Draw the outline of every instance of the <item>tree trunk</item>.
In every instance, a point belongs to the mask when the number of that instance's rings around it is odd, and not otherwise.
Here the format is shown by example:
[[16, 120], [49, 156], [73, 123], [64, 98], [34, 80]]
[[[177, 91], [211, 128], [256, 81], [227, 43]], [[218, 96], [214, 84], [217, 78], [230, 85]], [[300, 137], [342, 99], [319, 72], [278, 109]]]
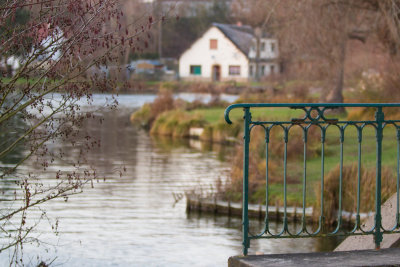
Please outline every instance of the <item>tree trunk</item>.
[[345, 64], [346, 52], [347, 40], [345, 37], [341, 43], [337, 72], [335, 81], [335, 85], [333, 91], [329, 94], [328, 101], [328, 102], [335, 103], [343, 103], [344, 98], [343, 97], [344, 76], [344, 72]]
[[160, 61], [162, 58], [162, 20], [160, 20], [158, 27], [159, 27], [158, 38], [158, 54]]

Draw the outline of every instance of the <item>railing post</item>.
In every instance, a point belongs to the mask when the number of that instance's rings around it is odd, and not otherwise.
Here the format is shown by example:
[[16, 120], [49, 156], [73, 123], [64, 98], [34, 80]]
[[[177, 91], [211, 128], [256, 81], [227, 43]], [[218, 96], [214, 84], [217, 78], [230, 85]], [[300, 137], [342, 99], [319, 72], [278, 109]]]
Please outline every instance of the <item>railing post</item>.
[[[376, 104], [348, 103], [341, 104], [329, 103], [309, 103], [305, 104], [299, 103], [257, 103], [253, 104], [234, 104], [225, 109], [225, 119], [228, 124], [232, 123], [228, 116], [231, 110], [239, 107], [244, 109], [244, 132], [243, 163], [243, 208], [242, 212], [243, 254], [247, 255], [251, 240], [261, 238], [286, 238], [291, 237], [296, 238], [324, 236], [373, 235], [376, 249], [380, 248], [384, 233], [400, 233], [399, 226], [389, 230], [385, 230], [382, 224], [382, 213], [381, 209], [382, 201], [382, 169], [383, 131], [386, 124], [393, 125], [397, 128], [397, 198], [396, 226], [400, 225], [399, 199], [400, 191], [400, 119], [394, 120], [385, 120], [383, 108], [390, 107], [400, 108], [400, 103]], [[265, 227], [259, 234], [253, 235], [249, 233], [248, 203], [249, 195], [249, 157], [250, 133], [253, 126], [262, 126], [266, 132], [266, 208]], [[288, 230], [286, 209], [287, 203], [287, 165], [288, 131], [294, 125], [300, 125], [304, 132], [304, 154], [303, 165], [304, 169], [303, 180], [303, 208], [302, 229], [293, 234]], [[268, 219], [269, 177], [268, 169], [269, 153], [269, 132], [275, 125], [284, 128], [285, 134], [284, 171], [283, 175], [284, 189], [284, 219], [282, 231], [276, 234], [269, 231]], [[332, 232], [326, 231], [325, 226], [326, 219], [324, 213], [329, 212], [324, 205], [325, 156], [327, 128], [333, 124], [340, 128], [340, 172], [339, 205], [336, 230]], [[363, 130], [366, 126], [374, 126], [376, 131], [376, 179], [374, 229], [366, 231], [361, 228], [360, 212], [362, 167], [362, 148]], [[340, 228], [342, 224], [343, 194], [344, 143], [345, 129], [351, 126], [356, 127], [358, 134], [358, 150], [357, 173], [357, 210], [355, 226], [350, 232]], [[317, 231], [309, 232], [306, 226], [307, 161], [307, 140], [308, 130], [314, 125], [321, 130], [321, 170], [320, 185], [321, 193], [319, 197], [321, 202], [319, 224]], [[258, 120], [252, 121], [250, 108], [260, 108], [285, 107], [295, 109], [300, 109], [305, 112], [304, 117], [284, 121], [266, 120], [268, 121]], [[338, 107], [375, 108], [375, 119], [361, 120], [352, 121], [352, 120], [331, 119], [324, 117], [324, 110]], [[313, 209], [313, 213], [318, 212]]]
[[320, 187], [321, 189], [320, 200], [321, 204], [320, 209], [320, 217], [319, 219], [320, 233], [325, 233], [325, 225], [324, 206], [324, 189], [325, 169], [325, 148], [326, 128], [321, 127], [321, 183]]
[[244, 140], [243, 163], [243, 202], [242, 221], [243, 227], [242, 225], [243, 239], [243, 255], [247, 256], [249, 245], [249, 241], [248, 232], [249, 228], [248, 207], [248, 186], [249, 180], [248, 182], [249, 164], [249, 153], [250, 133], [250, 129], [251, 115], [250, 110], [247, 106], [244, 110]]
[[377, 157], [376, 164], [376, 206], [375, 221], [375, 225], [374, 240], [376, 249], [380, 249], [380, 244], [383, 238], [383, 234], [381, 229], [382, 225], [381, 204], [381, 175], [382, 153], [382, 148], [383, 130], [384, 114], [382, 111], [382, 107], [378, 107], [375, 116], [376, 121], [377, 125], [376, 132], [376, 137], [377, 141], [376, 150]]

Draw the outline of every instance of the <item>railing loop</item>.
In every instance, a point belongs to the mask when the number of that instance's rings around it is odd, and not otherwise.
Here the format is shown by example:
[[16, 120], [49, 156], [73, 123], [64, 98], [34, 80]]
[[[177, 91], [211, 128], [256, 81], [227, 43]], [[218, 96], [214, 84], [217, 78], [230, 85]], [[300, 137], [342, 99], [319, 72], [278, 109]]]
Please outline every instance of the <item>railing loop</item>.
[[[383, 238], [383, 233], [400, 233], [400, 128], [400, 120], [386, 120], [383, 108], [400, 108], [400, 103], [378, 104], [364, 104], [356, 103], [352, 104], [318, 103], [303, 104], [299, 103], [278, 103], [272, 104], [261, 103], [257, 104], [235, 104], [228, 107], [225, 111], [225, 121], [231, 125], [230, 110], [237, 108], [243, 108], [244, 112], [243, 181], [243, 214], [242, 219], [243, 243], [243, 254], [247, 255], [251, 239], [266, 238], [296, 238], [324, 236], [373, 235], [376, 248], [379, 248]], [[259, 235], [249, 235], [249, 171], [250, 143], [251, 129], [255, 126], [262, 126], [265, 134], [266, 185], [265, 202], [265, 212], [264, 227]], [[383, 129], [389, 124], [394, 126], [396, 130], [397, 156], [396, 186], [397, 196], [395, 219], [395, 226], [389, 230], [385, 230], [382, 225], [382, 153]], [[299, 126], [302, 130], [303, 152], [303, 172], [300, 185], [301, 186], [302, 202], [301, 227], [296, 231], [290, 231], [289, 226], [288, 199], [288, 175], [287, 170], [288, 166], [288, 145], [294, 142], [289, 142], [292, 126]], [[364, 137], [364, 130], [368, 126], [374, 127], [376, 136], [376, 165], [374, 223], [371, 229], [363, 229], [361, 218], [361, 211], [362, 161], [362, 144]], [[270, 228], [269, 209], [270, 188], [271, 184], [269, 169], [271, 154], [276, 152], [271, 150], [271, 129], [276, 126], [282, 129], [283, 133], [283, 222], [282, 229], [277, 233], [272, 233]], [[325, 215], [327, 211], [324, 205], [326, 195], [324, 190], [326, 159], [330, 144], [327, 140], [328, 127], [334, 125], [339, 129], [340, 151], [339, 155], [338, 198], [336, 228], [330, 233], [326, 224], [330, 223]], [[311, 126], [320, 128], [320, 157], [321, 175], [318, 179], [321, 192], [319, 196], [320, 206], [317, 229], [311, 232], [307, 227], [307, 216], [306, 212], [307, 206], [308, 160], [307, 155], [308, 147], [313, 137], [310, 133]], [[355, 211], [351, 211], [345, 215], [343, 199], [343, 186], [344, 158], [346, 133], [348, 128], [352, 128], [356, 131], [353, 137], [357, 140], [354, 144], [357, 148], [357, 158], [355, 166], [357, 171], [356, 184]], [[304, 117], [294, 118], [287, 121], [274, 120], [270, 121], [253, 121], [251, 110], [257, 108], [283, 108], [298, 109], [304, 111]], [[330, 109], [357, 108], [372, 108], [376, 110], [374, 120], [344, 120], [337, 118], [327, 118], [325, 112]], [[354, 227], [349, 231], [342, 229], [344, 216], [351, 218], [354, 213]]]

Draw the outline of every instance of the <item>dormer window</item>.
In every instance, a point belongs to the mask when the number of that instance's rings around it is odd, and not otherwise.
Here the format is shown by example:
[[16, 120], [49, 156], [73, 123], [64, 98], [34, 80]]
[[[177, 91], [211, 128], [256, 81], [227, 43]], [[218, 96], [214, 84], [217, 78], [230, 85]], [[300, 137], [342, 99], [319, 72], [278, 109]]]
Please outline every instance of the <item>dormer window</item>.
[[215, 50], [218, 49], [218, 40], [216, 39], [210, 39], [210, 48], [211, 50]]

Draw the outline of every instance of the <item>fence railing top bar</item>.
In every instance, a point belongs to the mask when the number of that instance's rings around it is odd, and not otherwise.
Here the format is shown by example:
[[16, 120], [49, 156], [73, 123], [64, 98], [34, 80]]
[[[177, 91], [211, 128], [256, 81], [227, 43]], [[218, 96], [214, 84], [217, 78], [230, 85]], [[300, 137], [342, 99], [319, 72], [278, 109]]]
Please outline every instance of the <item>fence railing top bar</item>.
[[314, 108], [330, 108], [353, 107], [373, 107], [377, 108], [382, 107], [380, 108], [387, 107], [400, 107], [400, 103], [243, 103], [239, 104], [233, 104], [227, 107], [224, 114], [225, 120], [230, 125], [232, 122], [229, 117], [229, 114], [232, 109], [239, 108], [268, 108], [277, 107], [298, 108], [307, 108], [305, 107]]
[[[243, 200], [242, 208], [243, 254], [247, 255], [251, 239], [264, 238], [290, 238], [362, 235], [374, 235], [375, 248], [379, 249], [383, 238], [383, 234], [400, 232], [400, 206], [399, 202], [400, 186], [400, 122], [398, 113], [387, 112], [387, 118], [395, 117], [395, 120], [389, 119], [385, 121], [386, 108], [400, 108], [400, 103], [245, 103], [229, 105], [225, 111], [225, 121], [231, 125], [229, 114], [232, 109], [241, 108], [244, 114], [243, 129]], [[249, 178], [254, 168], [250, 161], [251, 153], [259, 153], [260, 144], [264, 145], [263, 157], [259, 157], [265, 162], [265, 212], [264, 227], [260, 234], [254, 235], [250, 234], [249, 209]], [[382, 188], [387, 185], [382, 183], [382, 177], [386, 175], [382, 165], [384, 152], [387, 156], [397, 152], [397, 170], [390, 179], [389, 187], [396, 188], [395, 200], [397, 201], [391, 215], [396, 221], [392, 229], [386, 230], [382, 223]], [[288, 224], [288, 196], [293, 193], [288, 191], [288, 168], [294, 168], [292, 172], [299, 172], [298, 184], [302, 186], [301, 190], [303, 211], [301, 219], [301, 226], [297, 232], [293, 232]], [[270, 217], [269, 203], [275, 196], [270, 195], [270, 187], [275, 182], [269, 178], [274, 175], [283, 177], [276, 182], [283, 191], [283, 200], [281, 193], [279, 201], [283, 204], [282, 226], [281, 230], [271, 231], [269, 222], [273, 217], [272, 212]], [[312, 216], [318, 227], [309, 232], [305, 211], [308, 201], [307, 190], [314, 179], [320, 192], [317, 207], [318, 211]], [[374, 195], [375, 208], [370, 208], [374, 213], [369, 230], [363, 228], [360, 214], [363, 191], [361, 186], [371, 188], [370, 195]], [[282, 116], [282, 122], [272, 116], [266, 122], [261, 118], [252, 119], [252, 108], [265, 108], [266, 113], [268, 108], [276, 108], [297, 109], [302, 112], [296, 112], [287, 116]], [[339, 128], [340, 136], [339, 150], [329, 160], [337, 162], [339, 171], [333, 166], [329, 167], [327, 163], [329, 155], [326, 144], [328, 127]], [[332, 109], [350, 107], [369, 109], [366, 115], [371, 118], [374, 110], [374, 120], [352, 120], [338, 114], [327, 112], [326, 117], [324, 113]], [[344, 226], [344, 207], [345, 195], [351, 193], [350, 202], [350, 210], [357, 210], [353, 230], [347, 231]], [[288, 152], [289, 138], [289, 132], [292, 127], [300, 127], [303, 131], [302, 142], [300, 137], [296, 143], [300, 144], [299, 148]], [[357, 139], [355, 147], [344, 146], [345, 131], [348, 127], [355, 127]], [[393, 135], [384, 141], [392, 142], [393, 151], [386, 150], [387, 145], [383, 146], [384, 130], [387, 125], [393, 125], [397, 133], [395, 139]], [[307, 151], [312, 151], [320, 161], [320, 177], [310, 174], [309, 169], [315, 169], [316, 165], [310, 165], [311, 161], [307, 155]], [[251, 129], [258, 126], [264, 127], [264, 135], [258, 136], [260, 143], [253, 142], [257, 147], [251, 146]], [[283, 158], [283, 165], [279, 165], [280, 171], [273, 173], [269, 166], [274, 155], [279, 162]], [[329, 174], [334, 170], [332, 177], [338, 185], [327, 191], [324, 186], [329, 181], [325, 174]], [[364, 167], [370, 168], [374, 168], [369, 185], [362, 171]], [[278, 148], [273, 146], [272, 142], [278, 138], [283, 133], [284, 143], [282, 156], [282, 140]], [[288, 164], [288, 154], [294, 155], [299, 154], [299, 160], [294, 164]], [[375, 168], [372, 161], [364, 161], [370, 151], [374, 151], [375, 146]], [[319, 137], [308, 133], [309, 128], [314, 126], [320, 128]], [[315, 143], [318, 151], [310, 149], [312, 145], [307, 145], [309, 139], [321, 140]], [[274, 139], [271, 130], [276, 126], [281, 129]], [[373, 127], [375, 133], [362, 132], [366, 127]], [[345, 174], [346, 164], [350, 164], [352, 170], [350, 174]], [[329, 227], [336, 220], [335, 230], [331, 233]], [[354, 159], [347, 163], [348, 157], [344, 160], [346, 152]], [[335, 206], [323, 204], [329, 198]], [[335, 191], [336, 196], [330, 196], [327, 192]], [[260, 113], [254, 112], [255, 117], [262, 117]], [[275, 214], [276, 218], [280, 217], [278, 208]], [[367, 141], [362, 143], [364, 133]], [[277, 111], [269, 109], [271, 113]], [[302, 175], [299, 168], [303, 168]], [[367, 145], [368, 149], [361, 148]], [[294, 217], [298, 216], [296, 211]]]

